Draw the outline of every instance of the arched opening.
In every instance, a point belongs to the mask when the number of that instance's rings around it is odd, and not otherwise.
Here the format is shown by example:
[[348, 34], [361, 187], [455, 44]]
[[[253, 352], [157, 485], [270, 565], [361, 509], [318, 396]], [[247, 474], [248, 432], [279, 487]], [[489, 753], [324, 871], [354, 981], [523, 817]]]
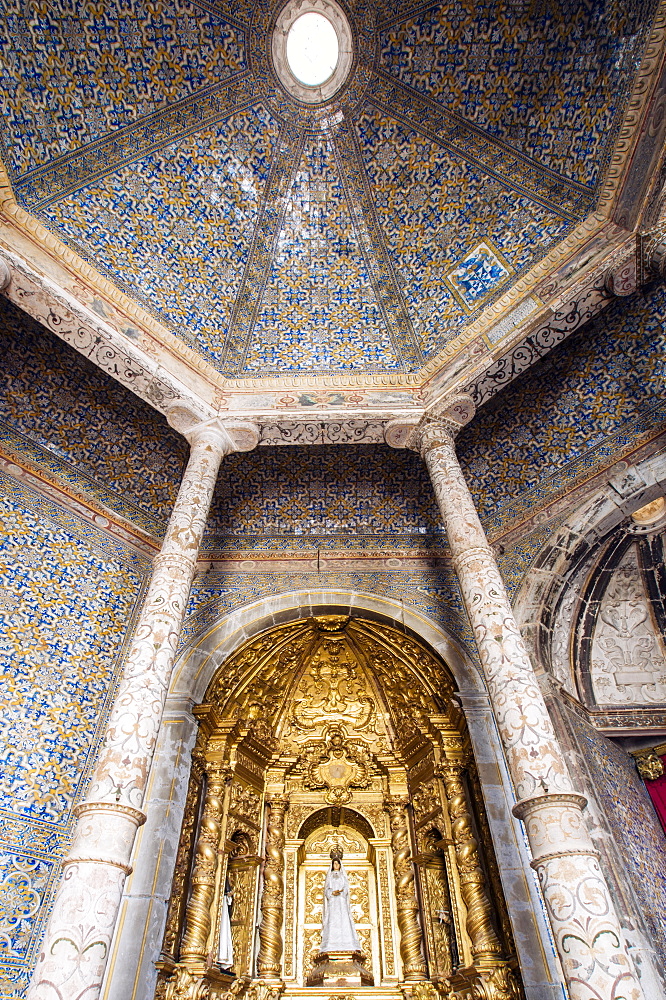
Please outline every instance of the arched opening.
[[[505, 983], [508, 997], [520, 997], [515, 950], [467, 727], [448, 664], [415, 637], [370, 618], [328, 614], [288, 621], [250, 638], [221, 664], [209, 682], [203, 703], [195, 709], [199, 726], [162, 951], [157, 997], [175, 997], [185, 976], [205, 981], [208, 990], [257, 991], [259, 983], [276, 983], [285, 996], [304, 995], [316, 980], [317, 968], [329, 988], [361, 986], [348, 970], [336, 978], [320, 954], [323, 888], [334, 851], [341, 855], [348, 870], [349, 905], [361, 947], [365, 987], [398, 992], [401, 983], [444, 985], [462, 998], [491, 979]], [[234, 894], [231, 924], [233, 962], [226, 971], [217, 961], [223, 908], [227, 894]]]

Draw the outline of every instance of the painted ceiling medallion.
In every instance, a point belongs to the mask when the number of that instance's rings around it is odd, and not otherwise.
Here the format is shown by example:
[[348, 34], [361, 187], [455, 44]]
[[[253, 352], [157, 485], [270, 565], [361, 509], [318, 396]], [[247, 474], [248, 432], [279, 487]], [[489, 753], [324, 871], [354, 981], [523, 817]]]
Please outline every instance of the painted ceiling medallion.
[[354, 51], [351, 27], [344, 11], [334, 0], [291, 0], [279, 14], [272, 34], [271, 53], [275, 73], [288, 94], [299, 102], [308, 105], [324, 104], [335, 96], [348, 78], [352, 66]]

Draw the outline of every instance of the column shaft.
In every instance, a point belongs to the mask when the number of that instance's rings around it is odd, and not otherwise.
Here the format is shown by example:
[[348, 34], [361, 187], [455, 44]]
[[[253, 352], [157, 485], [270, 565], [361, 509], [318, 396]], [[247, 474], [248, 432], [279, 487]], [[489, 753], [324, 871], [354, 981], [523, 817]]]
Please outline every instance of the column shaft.
[[261, 907], [262, 920], [259, 929], [260, 948], [257, 960], [257, 969], [260, 977], [271, 980], [280, 980], [282, 972], [281, 962], [283, 949], [282, 932], [284, 900], [284, 847], [285, 843], [284, 822], [288, 801], [287, 797], [275, 797], [270, 802], [266, 842], [266, 859], [264, 869], [264, 880]]
[[472, 831], [472, 821], [463, 784], [463, 765], [457, 762], [446, 761], [441, 767], [441, 775], [445, 788], [459, 873], [462, 896], [467, 910], [466, 925], [471, 941], [474, 958], [495, 961], [502, 957], [502, 948], [492, 923], [492, 907], [486, 890], [485, 879], [480, 860], [477, 842]]
[[556, 943], [572, 1000], [642, 1000], [643, 994], [625, 946], [619, 921], [582, 816], [585, 797], [575, 794], [538, 682], [521, 636], [497, 566], [477, 514], [455, 453], [453, 434], [461, 424], [439, 419], [424, 421], [417, 433], [419, 447], [426, 462], [446, 530], [464, 601], [473, 631], [511, 774], [520, 800], [514, 811], [523, 818], [555, 936]]
[[197, 557], [222, 457], [234, 449], [233, 440], [219, 423], [199, 426], [190, 437], [191, 453], [160, 553], [155, 558], [151, 580], [105, 733], [105, 739], [85, 802], [75, 809], [77, 821], [72, 844], [63, 865], [64, 876], [53, 907], [28, 996], [29, 1000], [95, 1000], [99, 995], [136, 831], [145, 818], [141, 808]]
[[408, 800], [392, 797], [385, 797], [384, 806], [389, 815], [391, 832], [391, 844], [396, 892], [397, 916], [400, 935], [400, 948], [403, 970], [403, 979], [407, 982], [417, 982], [426, 979], [426, 967], [423, 955], [423, 945], [422, 932], [418, 917], [418, 903], [415, 892], [415, 879], [410, 849], [407, 819], [405, 811]]
[[182, 961], [205, 963], [208, 951], [208, 943], [212, 922], [211, 909], [214, 897], [223, 814], [225, 782], [231, 778], [232, 772], [214, 763], [206, 766], [207, 788], [196, 845], [190, 897], [187, 904], [185, 926], [180, 957]]

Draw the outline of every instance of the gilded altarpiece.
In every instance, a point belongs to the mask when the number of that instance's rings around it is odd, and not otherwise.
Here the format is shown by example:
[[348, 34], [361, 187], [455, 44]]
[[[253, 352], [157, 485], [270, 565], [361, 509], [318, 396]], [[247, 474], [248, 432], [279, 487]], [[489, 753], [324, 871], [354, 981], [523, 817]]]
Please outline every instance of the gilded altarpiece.
[[[324, 616], [281, 626], [247, 643], [222, 666], [197, 712], [200, 724], [161, 960], [157, 996], [170, 1000], [229, 1000], [247, 995], [250, 1000], [276, 1000], [280, 996], [330, 995], [337, 1000], [352, 993], [398, 1000], [517, 1000], [522, 994], [516, 975], [514, 953], [465, 726], [446, 665], [412, 637], [373, 622], [338, 616]], [[361, 945], [362, 989], [341, 977], [335, 994], [309, 985], [325, 957], [320, 954], [323, 889], [332, 854], [342, 854], [349, 879], [350, 908]], [[231, 898], [232, 967], [224, 970], [219, 962], [223, 909]]]

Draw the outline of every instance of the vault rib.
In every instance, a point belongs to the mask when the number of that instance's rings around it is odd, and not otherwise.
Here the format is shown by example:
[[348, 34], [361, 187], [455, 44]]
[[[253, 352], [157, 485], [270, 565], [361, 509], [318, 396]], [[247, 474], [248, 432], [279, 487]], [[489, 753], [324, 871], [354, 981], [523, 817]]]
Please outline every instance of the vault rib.
[[342, 184], [360, 252], [364, 259], [372, 287], [394, 350], [406, 370], [410, 371], [423, 365], [424, 359], [418, 338], [412, 326], [404, 300], [400, 292], [390, 257], [376, 213], [369, 181], [353, 127], [345, 124], [331, 137]]
[[274, 259], [277, 242], [284, 223], [288, 202], [288, 194], [293, 184], [305, 143], [305, 134], [291, 126], [285, 125], [281, 130], [276, 144], [261, 206], [252, 238], [238, 293], [234, 303], [221, 364], [222, 370], [231, 370], [235, 373], [240, 372], [245, 364], [254, 328]]

